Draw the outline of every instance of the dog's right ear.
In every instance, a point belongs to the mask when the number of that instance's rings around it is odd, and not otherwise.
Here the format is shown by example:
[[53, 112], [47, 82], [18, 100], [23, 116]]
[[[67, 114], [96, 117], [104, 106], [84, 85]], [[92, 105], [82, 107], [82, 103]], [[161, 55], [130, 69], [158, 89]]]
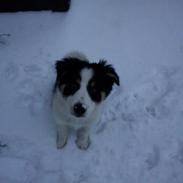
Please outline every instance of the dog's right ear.
[[56, 60], [55, 67], [56, 70], [58, 76], [60, 72], [61, 72], [62, 68], [62, 62], [58, 60], [57, 62]]
[[59, 60], [57, 62], [56, 60], [55, 67], [57, 75], [58, 78], [62, 77], [64, 74], [65, 72], [66, 74], [66, 69], [67, 71], [66, 66], [67, 65], [65, 61]]

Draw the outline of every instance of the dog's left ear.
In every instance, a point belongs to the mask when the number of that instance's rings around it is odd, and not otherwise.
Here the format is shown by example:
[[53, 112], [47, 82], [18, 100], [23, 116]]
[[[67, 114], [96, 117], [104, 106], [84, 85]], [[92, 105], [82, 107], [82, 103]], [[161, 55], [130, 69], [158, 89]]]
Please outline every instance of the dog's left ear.
[[108, 62], [104, 60], [100, 60], [99, 63], [100, 64], [104, 67], [105, 73], [105, 74], [112, 82], [117, 84], [119, 87], [120, 83], [120, 80], [118, 75], [115, 70], [112, 66], [112, 65], [106, 63]]

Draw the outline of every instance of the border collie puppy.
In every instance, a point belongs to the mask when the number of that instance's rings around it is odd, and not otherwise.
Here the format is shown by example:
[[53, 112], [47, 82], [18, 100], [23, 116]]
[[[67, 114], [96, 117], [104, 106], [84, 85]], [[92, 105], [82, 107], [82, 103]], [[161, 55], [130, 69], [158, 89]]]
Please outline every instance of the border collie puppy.
[[77, 133], [76, 143], [79, 149], [86, 149], [89, 147], [90, 143], [89, 133], [92, 123], [98, 121], [100, 116], [104, 101], [111, 91], [114, 83], [119, 85], [119, 78], [113, 67], [103, 60], [101, 60], [97, 63], [89, 63], [89, 61], [84, 54], [77, 52], [72, 52], [64, 57], [63, 59], [56, 62], [56, 78], [55, 87], [52, 106], [53, 110], [53, 115], [56, 122], [57, 128], [57, 148], [59, 149], [64, 147], [67, 142], [68, 136], [68, 130], [70, 127], [75, 129]]

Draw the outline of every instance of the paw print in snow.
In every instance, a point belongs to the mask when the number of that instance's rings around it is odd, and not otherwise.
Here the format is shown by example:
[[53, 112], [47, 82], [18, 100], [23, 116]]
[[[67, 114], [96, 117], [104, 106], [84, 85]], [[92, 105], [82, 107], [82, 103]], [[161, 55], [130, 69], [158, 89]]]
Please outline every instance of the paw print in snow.
[[146, 106], [148, 107], [145, 107], [146, 112], [153, 117], [156, 117], [157, 113], [156, 115], [156, 111], [155, 107], [151, 106]]
[[8, 45], [8, 39], [6, 39], [12, 35], [4, 33], [2, 34], [0, 34], [0, 47], [2, 47]]
[[24, 107], [28, 107], [29, 111], [34, 115], [35, 114], [42, 109], [44, 101], [43, 102], [43, 97], [41, 91], [39, 91], [39, 87], [37, 87], [37, 84], [33, 81], [30, 79], [26, 79], [28, 80], [25, 80], [18, 85], [22, 87], [19, 87], [17, 88], [18, 92], [17, 98], [18, 104], [19, 104]]
[[19, 73], [19, 69], [17, 65], [18, 64], [16, 64], [12, 62], [7, 62], [3, 69], [1, 73], [1, 77], [2, 77], [7, 80], [13, 82], [16, 80], [17, 80]]
[[177, 153], [176, 152], [175, 159], [178, 160], [183, 166], [183, 142], [182, 142], [180, 143], [179, 144], [179, 145]]
[[3, 182], [17, 182], [19, 183], [32, 182], [35, 178], [39, 172], [39, 168], [40, 164], [39, 160], [40, 158], [39, 152], [36, 148], [38, 147], [28, 141], [21, 138], [12, 136], [13, 137], [6, 137], [2, 135], [0, 135], [1, 140], [7, 144], [8, 144], [7, 148], [3, 148], [3, 149], [0, 153], [0, 180], [3, 180]]
[[149, 153], [147, 159], [144, 161], [148, 164], [147, 165], [148, 170], [150, 170], [157, 166], [160, 160], [160, 151], [158, 146], [154, 145], [151, 153]]
[[24, 70], [24, 71], [28, 78], [29, 77], [32, 76], [30, 77], [40, 76], [41, 72], [41, 70], [39, 66], [35, 65], [27, 65], [29, 66], [25, 66], [23, 70]]
[[2, 166], [0, 166], [0, 180], [2, 176], [6, 181], [6, 178], [8, 183], [8, 179], [15, 180], [13, 181], [21, 183], [28, 182], [32, 181], [35, 176], [36, 172], [35, 168], [34, 167], [31, 163], [32, 162], [26, 161], [28, 160], [21, 159], [14, 157], [0, 157], [0, 165], [4, 165]]

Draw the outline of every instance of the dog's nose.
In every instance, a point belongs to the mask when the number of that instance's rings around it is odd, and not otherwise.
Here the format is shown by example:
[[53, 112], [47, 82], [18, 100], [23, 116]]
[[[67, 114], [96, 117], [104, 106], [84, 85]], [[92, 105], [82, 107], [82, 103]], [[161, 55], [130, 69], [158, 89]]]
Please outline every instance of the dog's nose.
[[85, 106], [81, 103], [76, 103], [73, 108], [74, 112], [74, 114], [78, 117], [79, 117], [83, 116], [86, 111], [86, 106]]

